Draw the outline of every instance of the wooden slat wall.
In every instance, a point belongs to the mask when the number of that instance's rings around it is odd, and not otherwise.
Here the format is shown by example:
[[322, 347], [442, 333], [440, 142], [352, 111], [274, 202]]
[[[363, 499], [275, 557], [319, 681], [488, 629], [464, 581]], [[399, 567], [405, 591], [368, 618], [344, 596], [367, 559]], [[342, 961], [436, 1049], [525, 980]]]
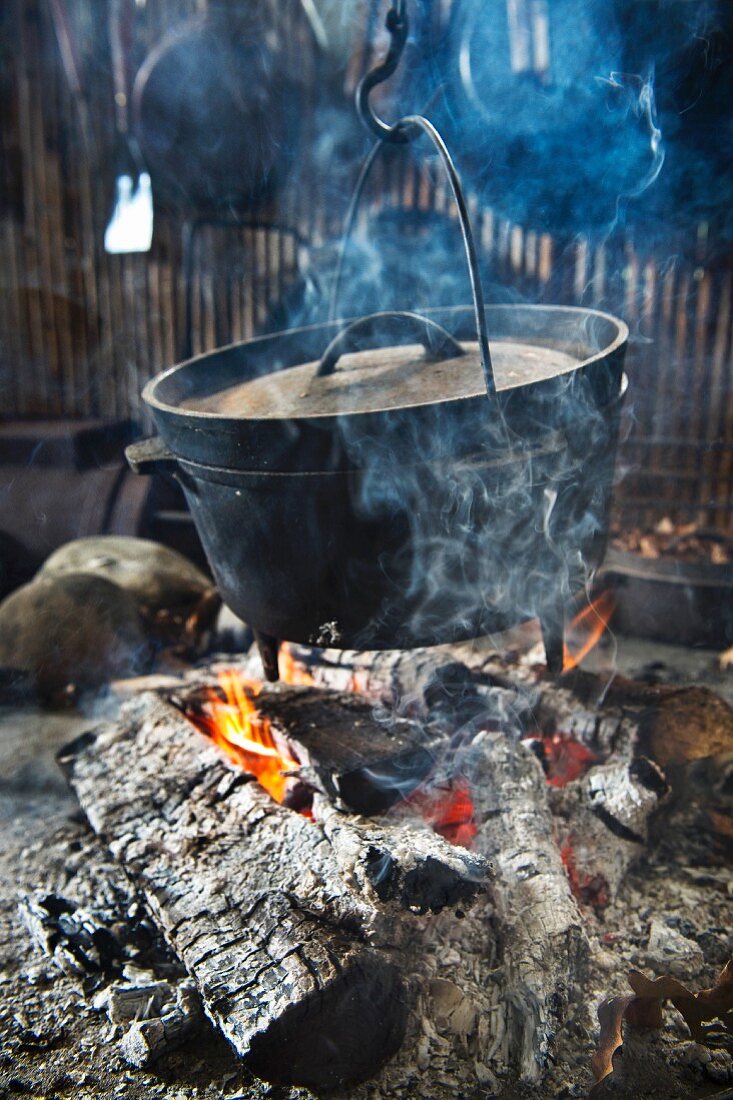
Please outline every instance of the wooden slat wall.
[[[152, 251], [147, 254], [109, 256], [103, 249], [104, 230], [113, 206], [115, 184], [113, 90], [107, 24], [107, 5], [91, 0], [65, 0], [63, 4], [80, 57], [84, 96], [75, 98], [68, 86], [55, 34], [50, 0], [3, 0], [0, 11], [3, 60], [0, 105], [0, 249], [0, 390], [4, 417], [121, 416], [141, 413], [139, 394], [144, 382], [177, 359], [182, 342], [185, 313], [181, 216], [157, 212]], [[193, 291], [196, 349], [210, 348], [223, 341], [251, 336], [294, 272], [292, 235], [230, 233], [228, 243], [220, 230], [201, 233]], [[171, 29], [207, 5], [201, 0], [148, 0], [136, 16], [136, 52], [139, 59]], [[277, 217], [313, 234], [315, 220], [321, 232], [335, 232], [339, 210], [315, 211], [301, 188], [293, 200], [287, 195]], [[249, 260], [235, 289], [230, 274], [237, 249], [243, 249]], [[293, 27], [298, 27], [299, 0], [283, 0], [280, 6], [293, 9]], [[298, 62], [306, 69], [313, 59], [304, 51]], [[264, 220], [262, 211], [251, 210], [249, 217]], [[299, 37], [294, 33], [292, 50], [300, 50]], [[311, 178], [311, 191], [317, 192], [318, 180]]]
[[[0, 387], [3, 417], [141, 416], [139, 393], [146, 380], [178, 358], [186, 319], [181, 218], [157, 216], [152, 250], [148, 255], [108, 256], [102, 247], [114, 192], [114, 118], [106, 7], [92, 0], [66, 0], [64, 5], [80, 56], [83, 90], [81, 99], [68, 86], [55, 35], [49, 0], [4, 0], [0, 7]], [[647, 254], [633, 239], [617, 237], [602, 244], [580, 238], [562, 242], [513, 224], [471, 202], [481, 246], [495, 278], [529, 301], [582, 303], [620, 312], [634, 334], [627, 361], [631, 384], [619, 469], [624, 474], [616, 497], [627, 522], [649, 523], [665, 513], [733, 529], [733, 266], [729, 253], [721, 260], [703, 232], [693, 241], [665, 241], [663, 261]], [[206, 228], [197, 239], [192, 288], [193, 341], [196, 351], [253, 335], [296, 273], [296, 237], [262, 230]], [[317, 163], [304, 160], [297, 187], [286, 194], [277, 217], [311, 241], [335, 240], [349, 189], [337, 196]], [[412, 163], [389, 161], [374, 181], [392, 203], [451, 212], [445, 184], [431, 172], [418, 172]], [[206, 6], [205, 0], [147, 0], [138, 10], [136, 48], [140, 58], [173, 26]], [[370, 59], [370, 50], [360, 45], [345, 75], [350, 85]], [[305, 112], [306, 148], [316, 144], [318, 120]], [[354, 0], [364, 25], [368, 25], [369, 0]], [[298, 0], [280, 0], [291, 7], [297, 21]]]

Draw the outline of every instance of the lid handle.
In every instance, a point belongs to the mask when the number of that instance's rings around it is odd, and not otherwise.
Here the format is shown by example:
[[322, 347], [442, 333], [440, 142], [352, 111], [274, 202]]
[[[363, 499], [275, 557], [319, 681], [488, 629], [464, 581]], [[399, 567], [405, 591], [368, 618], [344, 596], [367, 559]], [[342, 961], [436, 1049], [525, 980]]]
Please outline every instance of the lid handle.
[[407, 311], [384, 311], [359, 318], [340, 331], [327, 346], [318, 366], [315, 377], [324, 377], [332, 374], [341, 356], [357, 349], [354, 345], [358, 337], [376, 335], [388, 335], [402, 344], [416, 341], [422, 344], [430, 360], [456, 358], [465, 354], [464, 349], [447, 331], [435, 322], [416, 313]]

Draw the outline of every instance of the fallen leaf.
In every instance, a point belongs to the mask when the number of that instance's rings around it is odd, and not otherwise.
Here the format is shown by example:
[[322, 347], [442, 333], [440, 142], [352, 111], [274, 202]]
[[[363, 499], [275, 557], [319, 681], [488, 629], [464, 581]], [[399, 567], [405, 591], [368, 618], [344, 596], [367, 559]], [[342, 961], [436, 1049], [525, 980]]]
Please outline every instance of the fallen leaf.
[[622, 1045], [622, 1025], [626, 1010], [633, 999], [632, 994], [604, 999], [598, 1007], [597, 1014], [600, 1025], [599, 1045], [592, 1057], [592, 1070], [597, 1083], [612, 1073], [613, 1067], [612, 1060], [614, 1052]]
[[660, 1028], [663, 1022], [662, 1005], [668, 999], [681, 1014], [694, 1040], [703, 1043], [713, 1040], [723, 1031], [729, 1037], [733, 1037], [733, 958], [726, 965], [714, 987], [693, 993], [679, 980], [669, 975], [651, 979], [635, 969], [629, 972], [628, 980], [634, 994], [605, 999], [597, 1010], [600, 1027], [599, 1045], [592, 1057], [592, 1067], [596, 1082], [588, 1097], [593, 1097], [599, 1083], [613, 1072], [613, 1055], [623, 1043], [623, 1023], [634, 1029]]

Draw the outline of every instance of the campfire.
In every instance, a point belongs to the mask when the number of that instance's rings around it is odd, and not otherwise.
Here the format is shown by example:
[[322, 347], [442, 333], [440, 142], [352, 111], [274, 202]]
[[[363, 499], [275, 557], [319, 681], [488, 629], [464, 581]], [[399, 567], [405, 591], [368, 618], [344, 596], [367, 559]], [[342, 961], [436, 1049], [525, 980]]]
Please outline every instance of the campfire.
[[[540, 649], [525, 646], [513, 659], [483, 647], [373, 653], [283, 647], [280, 664], [291, 683], [266, 684], [256, 648], [242, 664], [212, 664], [146, 694], [138, 681], [120, 723], [66, 751], [62, 762], [83, 806], [156, 912], [157, 921], [201, 993], [205, 1010], [257, 1074], [269, 1081], [318, 1089], [379, 1075], [388, 1090], [413, 1073], [426, 1019], [443, 1037], [427, 1062], [465, 1090], [546, 1082], [568, 1019], [584, 1009], [566, 983], [603, 990], [609, 975], [609, 945], [623, 940], [628, 899], [644, 895], [644, 862], [656, 858], [647, 843], [654, 830], [684, 829], [690, 803], [670, 796], [670, 779], [657, 746], [671, 745], [691, 718], [710, 729], [732, 722], [701, 689], [652, 688], [571, 669], [557, 682], [547, 678]], [[578, 615], [567, 635], [571, 652], [584, 650], [613, 603], [604, 595]], [[702, 1014], [727, 1013], [725, 993], [719, 992]], [[670, 954], [666, 973], [687, 975], [690, 965]], [[666, 941], [663, 928], [654, 926], [657, 958]]]
[[[205, 690], [200, 698], [188, 698], [183, 706], [184, 713], [224, 751], [234, 763], [253, 776], [276, 802], [297, 806], [301, 813], [309, 814], [313, 795], [294, 781], [306, 760], [299, 757], [297, 746], [271, 720], [259, 704], [265, 684], [264, 680], [245, 678], [238, 670], [231, 668], [218, 671], [216, 686]], [[437, 780], [430, 776], [411, 790], [407, 779], [400, 799], [419, 811], [436, 832], [455, 843], [469, 845], [476, 832], [470, 783], [460, 775]], [[575, 669], [600, 641], [613, 614], [615, 602], [611, 591], [604, 591], [579, 612], [570, 624], [564, 649], [564, 672]], [[538, 740], [549, 784], [560, 786], [576, 778], [600, 758], [580, 742], [563, 734], [553, 733]], [[282, 645], [279, 656], [280, 679], [283, 684], [312, 687], [316, 683], [306, 664], [293, 655], [289, 646]], [[358, 677], [352, 676], [345, 690], [359, 693]]]

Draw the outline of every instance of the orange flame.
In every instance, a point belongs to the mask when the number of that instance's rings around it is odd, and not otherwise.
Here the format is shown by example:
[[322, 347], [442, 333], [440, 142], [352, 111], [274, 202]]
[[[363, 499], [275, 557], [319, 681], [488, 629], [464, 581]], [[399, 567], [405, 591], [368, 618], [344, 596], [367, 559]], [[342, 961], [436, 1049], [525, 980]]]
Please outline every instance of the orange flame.
[[281, 681], [290, 685], [311, 686], [315, 684], [314, 678], [303, 664], [296, 660], [286, 644], [280, 646], [279, 657], [279, 669]]
[[604, 634], [615, 608], [615, 599], [611, 590], [606, 590], [575, 616], [570, 625], [568, 633], [579, 644], [575, 652], [571, 652], [567, 644], [564, 645], [563, 671], [569, 671], [577, 667], [596, 645]]
[[205, 711], [197, 715], [195, 720], [213, 740], [236, 763], [255, 777], [263, 788], [278, 802], [283, 803], [287, 792], [287, 777], [282, 773], [299, 768], [299, 762], [283, 754], [275, 745], [269, 720], [258, 712], [255, 700], [263, 688], [260, 682], [243, 680], [235, 670], [225, 670], [218, 674], [221, 693], [212, 688], [205, 704]]

